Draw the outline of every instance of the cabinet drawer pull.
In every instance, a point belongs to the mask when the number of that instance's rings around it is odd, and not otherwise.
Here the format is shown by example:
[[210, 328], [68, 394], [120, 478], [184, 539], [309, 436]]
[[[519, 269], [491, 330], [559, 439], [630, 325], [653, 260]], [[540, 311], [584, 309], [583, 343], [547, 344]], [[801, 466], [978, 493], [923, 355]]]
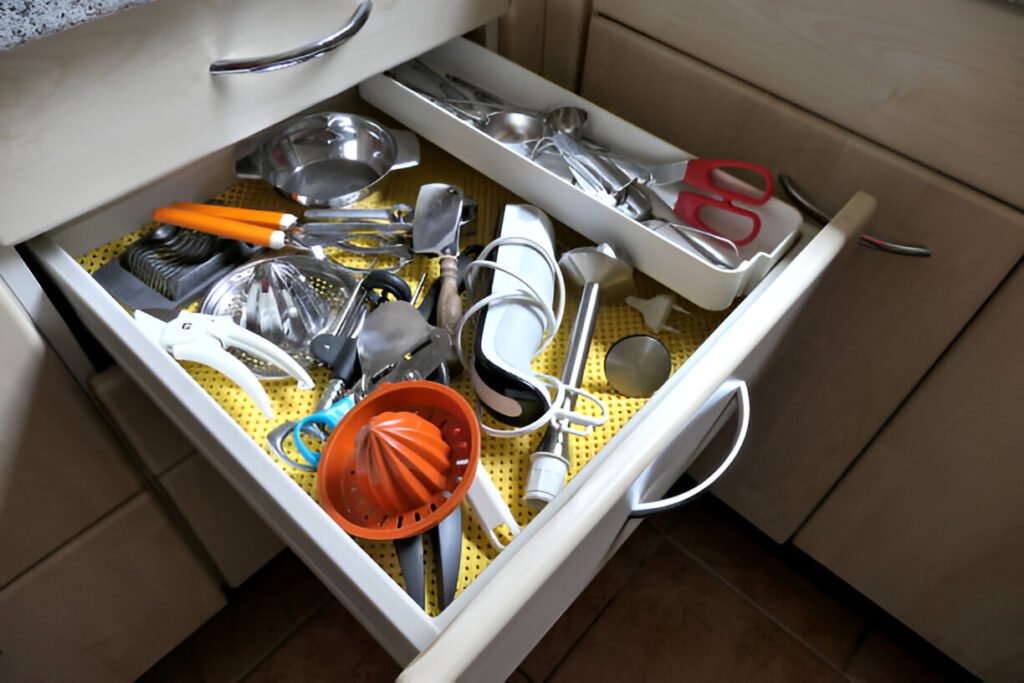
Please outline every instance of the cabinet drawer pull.
[[372, 0], [363, 0], [346, 22], [339, 30], [314, 42], [276, 54], [250, 58], [218, 60], [210, 65], [210, 73], [215, 75], [239, 73], [261, 73], [291, 67], [321, 56], [340, 46], [357, 33], [367, 23], [372, 7]]
[[715, 471], [702, 482], [683, 492], [669, 498], [641, 503], [633, 503], [629, 516], [634, 518], [643, 517], [668, 511], [681, 506], [714, 484], [729, 468], [743, 446], [749, 428], [750, 402], [749, 392], [746, 382], [739, 380], [727, 380], [702, 408], [701, 412], [716, 410], [721, 411], [695, 450], [698, 455], [718, 432], [724, 422], [736, 411], [738, 418], [738, 428], [731, 450]]

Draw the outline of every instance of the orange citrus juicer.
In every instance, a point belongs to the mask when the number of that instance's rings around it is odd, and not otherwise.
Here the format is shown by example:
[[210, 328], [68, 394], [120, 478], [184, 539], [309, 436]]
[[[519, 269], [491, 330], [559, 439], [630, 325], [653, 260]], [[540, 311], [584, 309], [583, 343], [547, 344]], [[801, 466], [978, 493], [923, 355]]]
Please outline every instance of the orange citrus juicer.
[[379, 387], [354, 407], [333, 430], [324, 447], [317, 471], [317, 497], [321, 506], [343, 529], [356, 536], [377, 540], [391, 540], [412, 537], [435, 526], [458, 506], [473, 482], [477, 472], [480, 449], [480, 430], [474, 410], [459, 393], [441, 384], [425, 381], [406, 381]]

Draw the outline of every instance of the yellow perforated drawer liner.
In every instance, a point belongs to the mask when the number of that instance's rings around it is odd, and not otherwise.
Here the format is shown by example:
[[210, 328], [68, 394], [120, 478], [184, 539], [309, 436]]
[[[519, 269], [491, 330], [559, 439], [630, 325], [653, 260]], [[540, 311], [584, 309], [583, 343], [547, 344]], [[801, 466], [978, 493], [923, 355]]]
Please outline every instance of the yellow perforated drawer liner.
[[[506, 203], [523, 203], [519, 198], [436, 147], [422, 141], [420, 166], [394, 173], [361, 206], [382, 207], [400, 203], [414, 205], [420, 185], [430, 182], [444, 182], [461, 186], [468, 197], [479, 201], [478, 220], [463, 233], [462, 244], [485, 244], [492, 238], [501, 209]], [[269, 431], [281, 421], [298, 419], [311, 413], [329, 374], [323, 368], [310, 372], [318, 385], [314, 392], [298, 390], [292, 380], [264, 382], [277, 416], [273, 424], [260, 413], [248, 396], [217, 372], [201, 365], [185, 363], [186, 370], [288, 475], [311, 496], [315, 496], [315, 474], [297, 470], [270, 453], [265, 441]], [[584, 388], [596, 394], [608, 406], [609, 420], [586, 439], [572, 437], [572, 477], [644, 404], [646, 400], [622, 397], [609, 388], [602, 369], [605, 352], [616, 341], [631, 334], [648, 333], [638, 312], [621, 302], [602, 304], [584, 376]], [[484, 435], [481, 459], [518, 522], [524, 526], [535, 514], [521, 499], [531, 456], [541, 437], [541, 431], [525, 437], [505, 440]], [[727, 313], [705, 311], [684, 303], [691, 315], [675, 314], [670, 324], [681, 332], [656, 335], [670, 348], [674, 369], [678, 369], [723, 319]], [[463, 510], [463, 545], [458, 588], [459, 592], [481, 573], [496, 554], [470, 512]], [[301, 213], [301, 208], [276, 193], [269, 185], [259, 181], [241, 181], [216, 197], [228, 205]], [[534, 365], [539, 372], [560, 376], [565, 343], [575, 315], [576, 301], [570, 298], [560, 334]], [[91, 273], [121, 254], [127, 246], [156, 226], [153, 222], [79, 258], [79, 263]], [[392, 543], [355, 539], [400, 585], [405, 585]], [[437, 259], [417, 258], [400, 273], [414, 287], [425, 271], [430, 283], [438, 274]], [[438, 613], [437, 584], [429, 542], [426, 548], [428, 613]], [[582, 237], [558, 224], [555, 237], [560, 251], [588, 244]], [[668, 290], [637, 273], [637, 294], [646, 298]], [[472, 397], [465, 374], [452, 384], [467, 397]], [[351, 255], [332, 255], [347, 263]]]

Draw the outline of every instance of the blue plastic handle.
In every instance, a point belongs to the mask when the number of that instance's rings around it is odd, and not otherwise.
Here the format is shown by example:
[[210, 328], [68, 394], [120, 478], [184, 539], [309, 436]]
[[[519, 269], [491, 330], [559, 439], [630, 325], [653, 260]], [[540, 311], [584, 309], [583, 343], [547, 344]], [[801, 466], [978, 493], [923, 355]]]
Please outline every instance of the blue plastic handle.
[[327, 432], [333, 429], [340, 421], [354, 406], [356, 402], [352, 394], [346, 396], [325, 410], [310, 415], [298, 421], [293, 428], [293, 441], [298, 452], [313, 468], [317, 467], [322, 453], [310, 450], [303, 442], [301, 436], [303, 432], [318, 426], [324, 427]]

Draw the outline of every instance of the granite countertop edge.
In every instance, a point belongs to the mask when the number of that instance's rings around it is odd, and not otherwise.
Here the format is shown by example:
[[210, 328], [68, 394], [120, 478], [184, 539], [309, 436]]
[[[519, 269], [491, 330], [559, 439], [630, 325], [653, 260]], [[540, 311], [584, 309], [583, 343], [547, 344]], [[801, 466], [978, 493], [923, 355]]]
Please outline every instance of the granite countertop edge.
[[6, 0], [0, 4], [0, 51], [9, 50], [30, 41], [60, 32], [73, 26], [97, 19], [131, 8], [146, 4], [153, 0], [89, 0], [85, 1], [67, 0]]

